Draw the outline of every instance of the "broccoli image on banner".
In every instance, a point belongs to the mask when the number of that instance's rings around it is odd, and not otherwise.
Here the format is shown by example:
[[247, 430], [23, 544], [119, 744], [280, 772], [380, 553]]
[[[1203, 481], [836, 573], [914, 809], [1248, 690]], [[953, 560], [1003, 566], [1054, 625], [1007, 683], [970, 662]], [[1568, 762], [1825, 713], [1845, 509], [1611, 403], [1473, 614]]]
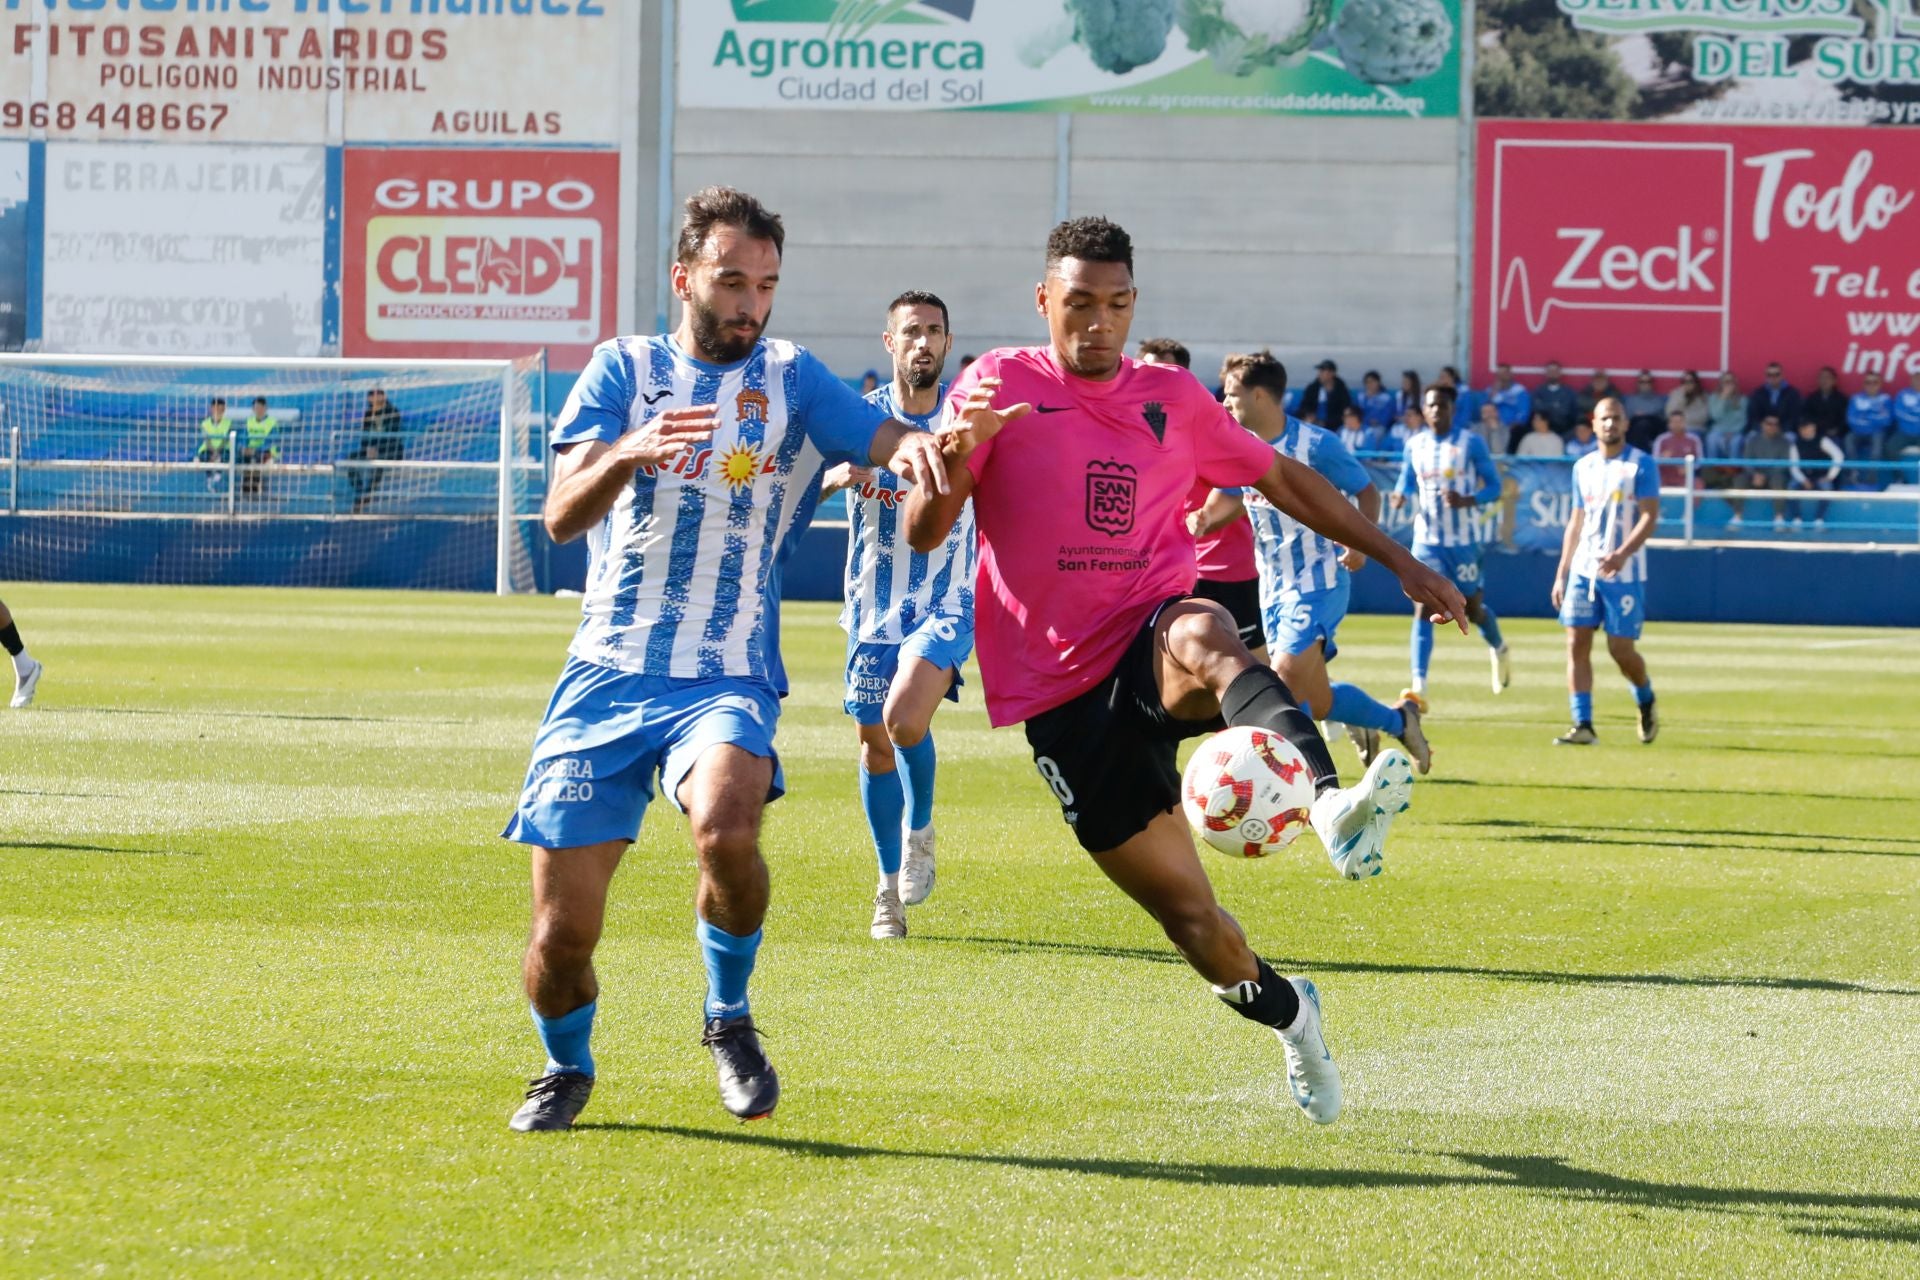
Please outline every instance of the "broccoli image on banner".
[[1294, 65], [1304, 60], [1314, 39], [1328, 26], [1333, 0], [1180, 0], [1179, 23], [1191, 49], [1207, 53], [1221, 72], [1243, 77], [1263, 67]]
[[1327, 34], [1348, 69], [1361, 79], [1376, 85], [1400, 85], [1433, 74], [1443, 63], [1453, 42], [1454, 26], [1440, 0], [1347, 0]]
[[1176, 0], [1065, 0], [1066, 20], [1071, 23], [1071, 34], [1066, 38], [1083, 46], [1096, 66], [1113, 74], [1123, 74], [1156, 60], [1164, 52], [1168, 35], [1172, 28]]

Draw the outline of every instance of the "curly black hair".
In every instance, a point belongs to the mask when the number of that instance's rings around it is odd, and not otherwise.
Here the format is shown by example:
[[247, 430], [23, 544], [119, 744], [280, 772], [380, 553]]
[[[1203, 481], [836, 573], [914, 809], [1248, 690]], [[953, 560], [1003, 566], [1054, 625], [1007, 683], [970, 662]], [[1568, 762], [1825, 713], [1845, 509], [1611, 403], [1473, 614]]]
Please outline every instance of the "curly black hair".
[[1046, 250], [1046, 266], [1050, 270], [1063, 259], [1072, 258], [1090, 262], [1123, 262], [1131, 273], [1133, 266], [1133, 252], [1131, 239], [1123, 228], [1101, 216], [1086, 216], [1061, 222], [1053, 228], [1048, 238]]

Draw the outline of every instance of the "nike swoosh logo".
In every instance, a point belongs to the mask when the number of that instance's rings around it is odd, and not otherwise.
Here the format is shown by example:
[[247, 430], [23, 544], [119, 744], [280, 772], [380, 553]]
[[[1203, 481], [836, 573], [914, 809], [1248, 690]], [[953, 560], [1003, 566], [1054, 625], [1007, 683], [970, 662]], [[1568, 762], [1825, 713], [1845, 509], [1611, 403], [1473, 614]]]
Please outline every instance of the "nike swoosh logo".
[[1050, 406], [1040, 405], [1035, 407], [1035, 412], [1043, 414], [1068, 411], [1068, 406]]
[[651, 395], [642, 396], [642, 400], [646, 405], [651, 406], [670, 395], [672, 390], [670, 389], [663, 389]]

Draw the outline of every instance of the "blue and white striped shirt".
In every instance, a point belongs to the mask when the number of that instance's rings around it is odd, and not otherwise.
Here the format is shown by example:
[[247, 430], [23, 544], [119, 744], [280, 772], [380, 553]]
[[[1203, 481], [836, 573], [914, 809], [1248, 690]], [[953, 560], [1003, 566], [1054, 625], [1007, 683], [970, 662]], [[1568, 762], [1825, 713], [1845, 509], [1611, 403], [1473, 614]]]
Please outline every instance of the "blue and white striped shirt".
[[1476, 507], [1453, 507], [1446, 504], [1447, 491], [1471, 496], [1484, 505], [1500, 497], [1501, 480], [1486, 444], [1480, 437], [1456, 422], [1443, 437], [1424, 429], [1408, 439], [1395, 492], [1415, 496], [1414, 545], [1447, 547], [1476, 545], [1489, 539], [1492, 521]]
[[[841, 626], [855, 642], [903, 643], [918, 623], [933, 613], [961, 620], [971, 629], [974, 613], [975, 535], [971, 500], [967, 501], [944, 543], [930, 554], [915, 553], [905, 541], [901, 508], [912, 485], [884, 468], [876, 468], [871, 479], [846, 491], [850, 529]], [[908, 415], [897, 406], [891, 381], [865, 397], [895, 419], [929, 430], [937, 420], [948, 389], [943, 383], [937, 390], [935, 409], [926, 416]]]
[[[1595, 578], [1599, 561], [1626, 541], [1638, 519], [1638, 501], [1659, 498], [1659, 479], [1654, 459], [1638, 448], [1626, 446], [1618, 457], [1609, 459], [1598, 449], [1581, 457], [1573, 466], [1573, 492], [1583, 516], [1580, 542], [1576, 547], [1571, 568], [1572, 577]], [[1624, 584], [1643, 582], [1647, 575], [1647, 556], [1644, 544], [1615, 577], [1602, 581]]]
[[[1242, 493], [1254, 532], [1259, 568], [1259, 591], [1263, 609], [1272, 601], [1288, 596], [1337, 587], [1348, 572], [1338, 563], [1342, 548], [1278, 509], [1256, 490], [1249, 488]], [[1334, 433], [1288, 416], [1285, 431], [1271, 443], [1276, 452], [1313, 469], [1350, 498], [1372, 485], [1368, 472]]]
[[646, 676], [689, 679], [735, 677], [764, 681], [784, 695], [787, 682], [779, 651], [780, 572], [814, 515], [822, 473], [830, 461], [867, 462], [874, 434], [889, 415], [864, 401], [803, 347], [764, 338], [739, 362], [719, 367], [694, 359], [669, 337], [637, 336], [601, 343], [579, 378], [551, 433], [554, 447], [589, 440], [611, 442], [670, 408], [715, 404], [722, 424], [711, 439], [668, 462], [639, 470], [608, 516], [589, 532], [589, 564], [581, 624], [569, 651], [583, 660]]

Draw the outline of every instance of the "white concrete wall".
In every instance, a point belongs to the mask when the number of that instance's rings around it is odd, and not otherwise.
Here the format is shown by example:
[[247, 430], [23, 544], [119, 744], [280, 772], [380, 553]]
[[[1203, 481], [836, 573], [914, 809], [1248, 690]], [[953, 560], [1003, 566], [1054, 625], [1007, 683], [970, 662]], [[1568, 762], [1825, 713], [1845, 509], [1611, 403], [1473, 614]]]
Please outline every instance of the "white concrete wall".
[[[1364, 368], [1379, 367], [1391, 386], [1402, 366], [1430, 375], [1456, 351], [1456, 122], [1080, 115], [1070, 125], [1069, 212], [1105, 214], [1127, 227], [1134, 237], [1142, 301], [1133, 337], [1176, 336], [1195, 350], [1196, 367], [1210, 374], [1227, 351], [1270, 345], [1302, 382], [1317, 359], [1330, 354], [1353, 383]], [[784, 216], [790, 236], [773, 331], [807, 344], [844, 375], [884, 363], [878, 340], [884, 303], [905, 287], [931, 288], [949, 302], [962, 352], [1044, 339], [1031, 302], [1047, 232], [1056, 219], [1057, 119], [1049, 115], [681, 110], [677, 118], [673, 187], [676, 197], [719, 182], [751, 190]]]

